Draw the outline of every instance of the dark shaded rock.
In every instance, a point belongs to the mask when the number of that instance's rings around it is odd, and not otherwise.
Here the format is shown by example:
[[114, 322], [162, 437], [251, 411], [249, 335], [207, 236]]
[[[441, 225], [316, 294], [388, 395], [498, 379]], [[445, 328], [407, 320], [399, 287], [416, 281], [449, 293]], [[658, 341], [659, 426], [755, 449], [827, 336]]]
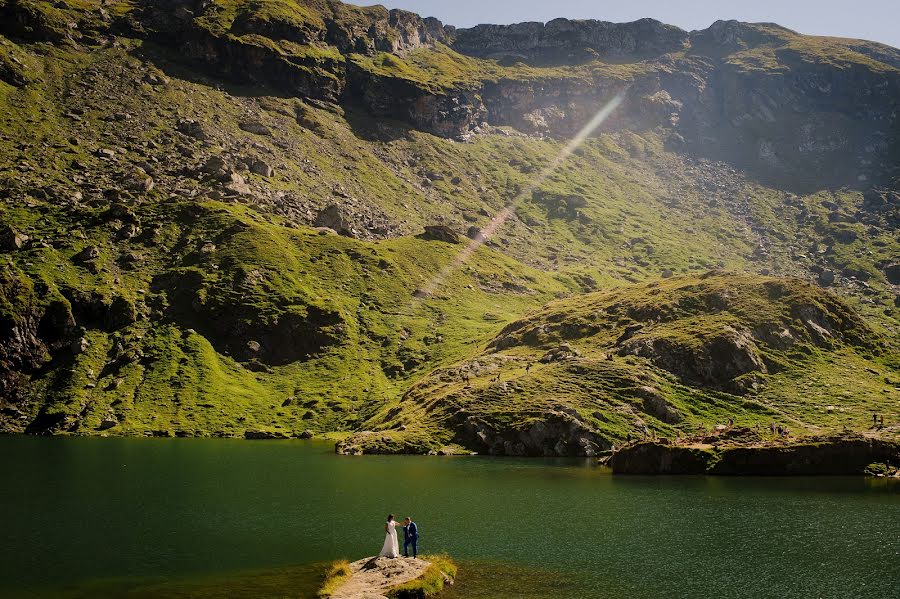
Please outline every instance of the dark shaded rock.
[[518, 429], [497, 430], [476, 417], [461, 411], [451, 417], [456, 431], [455, 442], [465, 447], [493, 455], [547, 457], [577, 456], [584, 457], [595, 456], [611, 447], [611, 441], [583, 421], [577, 411], [569, 408], [548, 411], [541, 421], [530, 423]]
[[614, 23], [591, 20], [570, 20], [561, 18], [545, 23], [522, 23], [511, 25], [479, 25], [470, 29], [458, 29], [453, 46], [458, 52], [484, 57], [535, 60], [542, 63], [559, 61], [572, 62], [592, 60], [598, 57], [633, 58], [647, 58], [681, 50], [688, 44], [688, 32], [650, 19], [643, 19], [630, 23]]
[[825, 270], [819, 274], [818, 280], [819, 284], [826, 287], [834, 284], [836, 280], [836, 275], [833, 271]]
[[615, 474], [698, 474], [766, 476], [829, 475], [862, 475], [871, 463], [900, 464], [900, 443], [881, 439], [866, 438], [860, 435], [846, 435], [839, 437], [813, 437], [786, 442], [778, 441], [763, 443], [723, 439], [697, 446], [686, 446], [662, 442], [641, 442], [624, 446], [613, 453], [608, 462]]
[[29, 238], [7, 225], [5, 225], [0, 228], [0, 250], [7, 251], [14, 251], [20, 249]]
[[247, 121], [239, 123], [239, 128], [244, 131], [257, 135], [264, 136], [272, 136], [272, 131], [267, 126], [257, 121]]
[[275, 173], [275, 169], [269, 164], [261, 160], [254, 160], [250, 166], [250, 171], [255, 174], [265, 177], [272, 177]]
[[209, 136], [204, 127], [200, 122], [189, 119], [183, 119], [178, 121], [176, 126], [177, 130], [183, 134], [201, 141], [207, 140]]
[[120, 423], [115, 418], [109, 417], [110, 418], [105, 418], [101, 420], [99, 427], [98, 425], [98, 430], [103, 431], [113, 428]]
[[283, 440], [291, 438], [287, 433], [280, 431], [247, 430], [244, 435], [245, 439], [252, 440]]
[[114, 330], [136, 323], [138, 315], [134, 304], [122, 296], [118, 296], [114, 298], [109, 307], [106, 319], [106, 325], [109, 330]]
[[84, 263], [94, 260], [100, 256], [100, 251], [98, 247], [92, 246], [88, 246], [75, 255], [73, 259], [75, 262]]
[[666, 445], [654, 442], [641, 442], [624, 447], [614, 452], [607, 463], [616, 474], [667, 474], [671, 475], [704, 474], [715, 456], [714, 452], [710, 449]]
[[896, 285], [900, 285], [900, 263], [894, 263], [888, 265], [884, 267], [883, 271], [889, 283]]
[[727, 326], [723, 331], [708, 338], [698, 346], [671, 338], [638, 337], [625, 342], [619, 355], [634, 355], [647, 358], [657, 366], [675, 374], [683, 381], [739, 394], [745, 393], [758, 381], [754, 378], [743, 378], [750, 373], [767, 374], [767, 368], [753, 337], [749, 331], [732, 329]]
[[426, 226], [424, 233], [420, 235], [420, 238], [430, 241], [440, 241], [453, 244], [458, 244], [462, 242], [459, 235], [449, 227], [444, 225], [433, 225], [431, 226]]

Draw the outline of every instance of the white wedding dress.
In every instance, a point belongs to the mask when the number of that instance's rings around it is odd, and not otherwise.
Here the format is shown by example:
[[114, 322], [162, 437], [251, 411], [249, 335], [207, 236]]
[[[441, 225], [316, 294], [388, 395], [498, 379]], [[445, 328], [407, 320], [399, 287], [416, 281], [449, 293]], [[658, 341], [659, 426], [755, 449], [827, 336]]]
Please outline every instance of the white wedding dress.
[[387, 522], [388, 529], [383, 547], [379, 555], [381, 557], [395, 558], [399, 557], [399, 548], [396, 527], [398, 525], [396, 521]]

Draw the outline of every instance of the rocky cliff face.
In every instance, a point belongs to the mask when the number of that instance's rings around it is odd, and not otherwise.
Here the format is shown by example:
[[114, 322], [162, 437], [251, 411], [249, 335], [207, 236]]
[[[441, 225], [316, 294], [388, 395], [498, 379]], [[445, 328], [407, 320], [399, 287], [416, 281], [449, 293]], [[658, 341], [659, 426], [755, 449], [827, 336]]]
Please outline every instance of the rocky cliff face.
[[614, 452], [608, 461], [610, 466], [616, 474], [662, 474], [669, 475], [690, 474], [772, 476], [840, 475], [862, 475], [871, 464], [896, 465], [900, 460], [900, 445], [895, 441], [865, 437], [861, 435], [845, 435], [832, 437], [817, 437], [788, 441], [775, 441], [748, 443], [711, 439], [712, 444], [675, 444], [663, 442], [640, 442], [625, 446]]
[[481, 25], [468, 29], [458, 29], [452, 46], [461, 53], [504, 61], [526, 61], [538, 63], [562, 63], [567, 64], [599, 58], [622, 59], [633, 61], [651, 58], [685, 49], [689, 37], [687, 32], [652, 19], [643, 19], [630, 23], [614, 23], [591, 20], [555, 19], [547, 23], [532, 22], [509, 25]]

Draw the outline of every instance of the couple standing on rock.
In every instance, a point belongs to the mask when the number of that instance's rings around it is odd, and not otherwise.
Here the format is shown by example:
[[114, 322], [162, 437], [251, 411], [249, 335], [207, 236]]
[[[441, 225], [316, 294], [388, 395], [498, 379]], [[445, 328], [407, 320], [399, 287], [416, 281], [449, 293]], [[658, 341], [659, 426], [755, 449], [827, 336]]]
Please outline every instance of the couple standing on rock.
[[[388, 516], [387, 521], [384, 527], [386, 534], [385, 541], [379, 557], [398, 558], [400, 555], [396, 528], [398, 525], [393, 514]], [[418, 532], [416, 523], [408, 516], [403, 522], [402, 526], [404, 533], [404, 557], [409, 557], [409, 547], [412, 546], [413, 553], [413, 557], [417, 558], [417, 552]]]

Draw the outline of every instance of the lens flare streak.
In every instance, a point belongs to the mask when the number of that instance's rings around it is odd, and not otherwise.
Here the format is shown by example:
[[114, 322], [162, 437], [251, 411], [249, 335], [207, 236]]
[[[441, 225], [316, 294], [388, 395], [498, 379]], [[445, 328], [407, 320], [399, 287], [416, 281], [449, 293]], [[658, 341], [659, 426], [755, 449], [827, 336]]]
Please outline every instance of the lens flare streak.
[[451, 263], [446, 266], [424, 287], [415, 294], [418, 299], [428, 298], [441, 288], [449, 276], [464, 265], [475, 252], [498, 232], [515, 212], [519, 204], [528, 197], [548, 179], [611, 115], [624, 102], [626, 91], [622, 91], [611, 100], [571, 139], [550, 164], [500, 212], [494, 217], [489, 225], [483, 229], [479, 235], [472, 239]]

